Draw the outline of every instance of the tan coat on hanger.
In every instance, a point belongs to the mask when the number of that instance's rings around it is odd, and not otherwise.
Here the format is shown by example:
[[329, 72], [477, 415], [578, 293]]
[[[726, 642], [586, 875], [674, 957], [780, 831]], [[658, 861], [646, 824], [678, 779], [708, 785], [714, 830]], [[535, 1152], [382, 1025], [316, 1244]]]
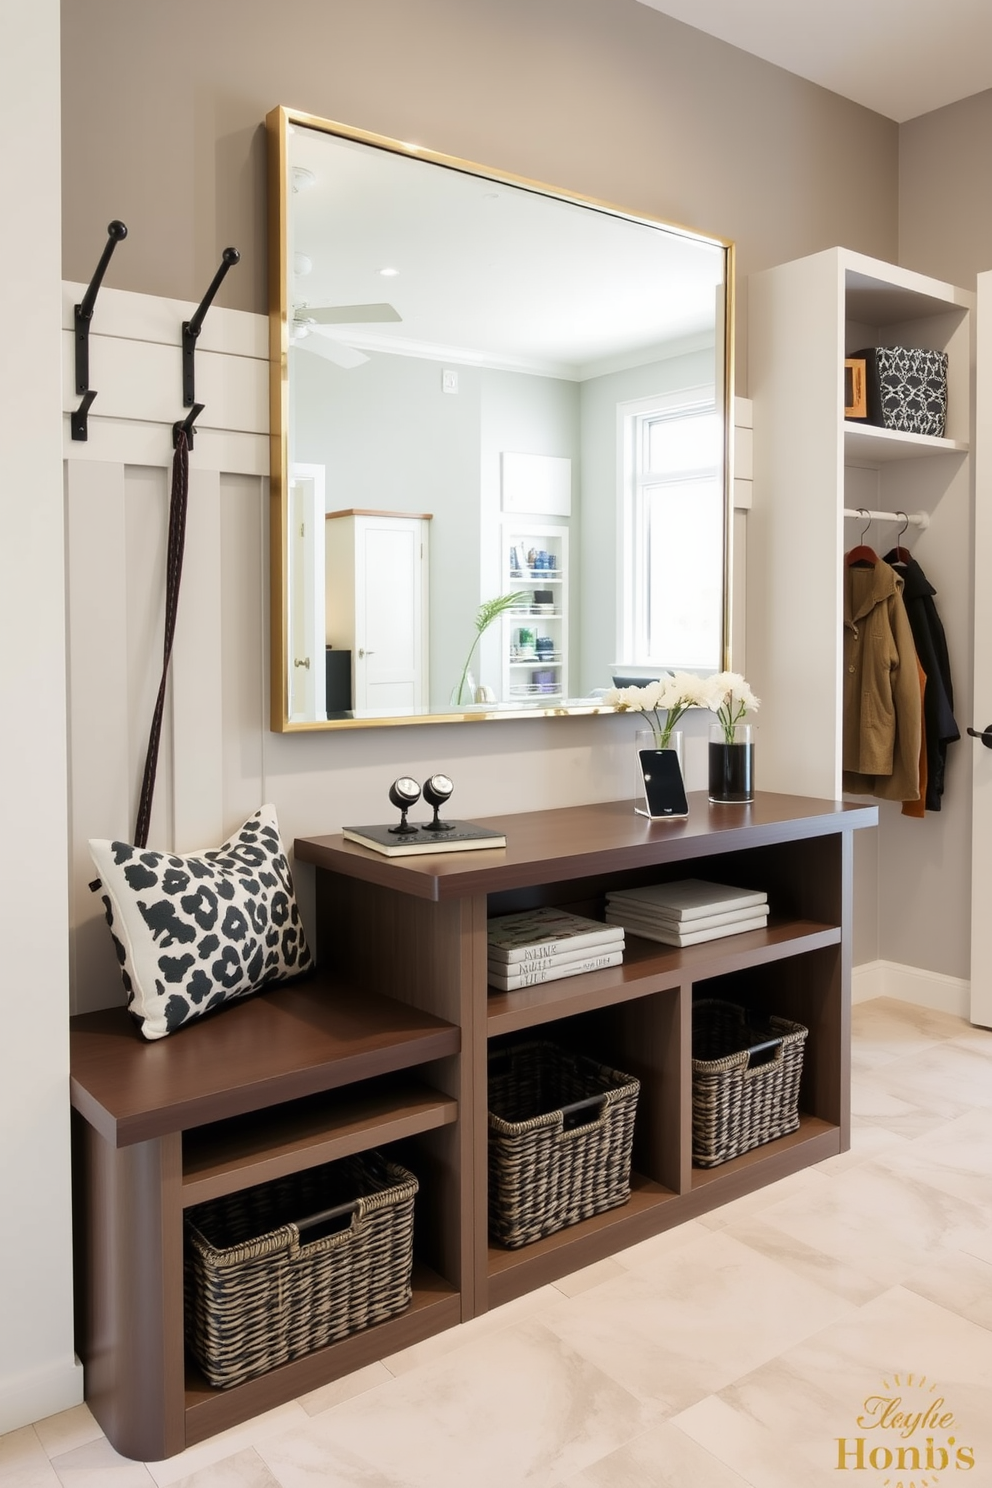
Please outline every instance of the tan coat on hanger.
[[872, 566], [844, 565], [844, 670], [843, 789], [904, 802], [920, 799], [921, 699], [916, 650], [902, 597], [903, 579], [887, 564], [879, 560]]

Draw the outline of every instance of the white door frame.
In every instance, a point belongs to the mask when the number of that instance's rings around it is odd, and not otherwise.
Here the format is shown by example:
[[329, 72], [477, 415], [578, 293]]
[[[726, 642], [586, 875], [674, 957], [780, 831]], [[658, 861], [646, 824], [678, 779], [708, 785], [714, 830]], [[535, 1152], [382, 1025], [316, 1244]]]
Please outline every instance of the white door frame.
[[[988, 583], [992, 558], [992, 338], [987, 329], [992, 312], [992, 271], [977, 275], [977, 309], [976, 410], [974, 452], [975, 486], [975, 525], [973, 554], [974, 604], [974, 665], [972, 718], [958, 720], [963, 730], [967, 724], [982, 730], [992, 723], [992, 589]], [[972, 753], [972, 829], [970, 1017], [973, 1023], [992, 1028], [992, 749], [985, 748], [979, 740], [965, 735], [965, 741]]]
[[325, 555], [324, 536], [326, 471], [324, 465], [293, 462], [289, 478], [289, 516], [290, 524], [288, 593], [297, 598], [298, 605], [290, 604], [288, 618], [289, 719], [319, 719], [326, 716], [325, 627]]

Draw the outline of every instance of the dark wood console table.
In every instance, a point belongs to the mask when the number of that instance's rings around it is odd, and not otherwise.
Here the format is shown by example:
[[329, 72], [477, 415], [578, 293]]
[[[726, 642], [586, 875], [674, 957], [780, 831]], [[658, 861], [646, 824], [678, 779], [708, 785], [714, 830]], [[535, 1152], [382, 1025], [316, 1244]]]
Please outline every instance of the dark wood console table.
[[[297, 840], [296, 861], [316, 867], [318, 976], [304, 983], [258, 996], [152, 1045], [141, 1041], [122, 1007], [72, 1019], [71, 1088], [75, 1119], [78, 1349], [86, 1367], [87, 1400], [111, 1441], [124, 1455], [155, 1461], [250, 1416], [715, 1206], [842, 1150], [849, 1145], [849, 1009], [853, 831], [876, 823], [878, 808], [763, 794], [750, 807], [716, 806], [693, 794], [687, 822], [651, 824], [620, 802], [488, 819], [507, 834], [507, 849], [387, 860], [338, 836]], [[419, 1178], [413, 1303], [398, 1317], [227, 1391], [211, 1388], [183, 1354], [182, 1212], [191, 1204], [358, 1151], [392, 1144]], [[641, 1079], [630, 1202], [512, 1253], [490, 1245], [487, 1234], [486, 1059], [490, 1040], [531, 1029], [562, 1037]], [[623, 965], [507, 994], [486, 988], [486, 922], [490, 916], [550, 903], [602, 918], [606, 889], [689, 876], [767, 889], [772, 910], [767, 927], [680, 950], [628, 936]], [[709, 1171], [691, 1166], [691, 1010], [693, 993], [742, 998], [809, 1027], [797, 1132]]]

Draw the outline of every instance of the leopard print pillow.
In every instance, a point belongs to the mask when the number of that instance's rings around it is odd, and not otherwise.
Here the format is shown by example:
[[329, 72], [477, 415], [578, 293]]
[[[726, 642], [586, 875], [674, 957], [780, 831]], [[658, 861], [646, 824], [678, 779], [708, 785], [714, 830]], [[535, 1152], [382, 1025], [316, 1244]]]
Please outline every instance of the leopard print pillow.
[[129, 1008], [145, 1038], [158, 1039], [225, 1002], [308, 971], [312, 963], [297, 905], [290, 868], [280, 839], [274, 807], [265, 805], [219, 848], [188, 855], [167, 854], [117, 841], [91, 840], [89, 846], [101, 878], [90, 887], [100, 894], [119, 960]]

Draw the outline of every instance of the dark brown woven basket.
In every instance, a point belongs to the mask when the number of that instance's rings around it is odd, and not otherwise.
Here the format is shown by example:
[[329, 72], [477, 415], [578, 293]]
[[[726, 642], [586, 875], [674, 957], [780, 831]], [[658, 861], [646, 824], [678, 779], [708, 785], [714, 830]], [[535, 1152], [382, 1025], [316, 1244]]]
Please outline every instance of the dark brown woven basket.
[[713, 999], [702, 999], [693, 1004], [692, 1111], [692, 1155], [695, 1166], [713, 1167], [798, 1128], [798, 1100], [807, 1030], [803, 1025], [775, 1016], [768, 1018], [768, 1032], [752, 1027], [742, 1006]]
[[[297, 1173], [190, 1208], [185, 1217], [185, 1327], [187, 1344], [211, 1384], [228, 1388], [401, 1312], [411, 1299], [413, 1213], [418, 1181], [408, 1171], [372, 1152]], [[326, 1232], [311, 1241], [300, 1239], [311, 1228]]]
[[489, 1065], [489, 1228], [491, 1237], [507, 1248], [517, 1248], [598, 1213], [625, 1203], [629, 1199], [631, 1151], [639, 1080], [543, 1039], [492, 1050]]

